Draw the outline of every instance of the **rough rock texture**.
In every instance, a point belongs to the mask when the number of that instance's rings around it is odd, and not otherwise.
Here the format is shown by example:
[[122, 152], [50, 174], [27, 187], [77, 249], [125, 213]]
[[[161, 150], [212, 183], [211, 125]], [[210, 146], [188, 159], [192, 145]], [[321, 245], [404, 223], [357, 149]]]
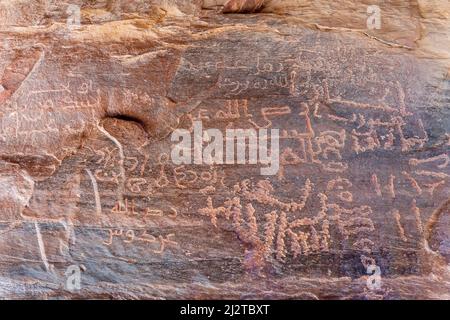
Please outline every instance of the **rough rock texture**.
[[[337, 1], [314, 0], [250, 1], [191, 0], [101, 1], [0, 0], [0, 298], [165, 298], [370, 299], [450, 299], [450, 107], [450, 5], [447, 0]], [[205, 128], [280, 128], [280, 170], [276, 176], [260, 176], [260, 165], [174, 165], [170, 158], [172, 131], [177, 128], [192, 129], [193, 120], [202, 120]], [[367, 6], [375, 4], [381, 7], [382, 29], [367, 30]], [[67, 290], [67, 268], [74, 265], [82, 270], [80, 290]], [[381, 288], [371, 289], [367, 284], [369, 264], [381, 267]], [[81, 27], [67, 26], [69, 4], [81, 5]]]

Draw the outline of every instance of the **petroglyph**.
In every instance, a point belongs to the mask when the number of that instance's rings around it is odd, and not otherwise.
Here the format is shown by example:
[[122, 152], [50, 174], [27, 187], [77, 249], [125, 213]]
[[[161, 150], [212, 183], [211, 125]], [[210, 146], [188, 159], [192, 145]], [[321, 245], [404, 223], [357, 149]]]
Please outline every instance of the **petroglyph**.
[[[208, 216], [213, 226], [219, 229], [219, 217], [232, 221], [232, 226], [241, 241], [251, 244], [252, 250], [256, 250], [253, 264], [261, 266], [273, 256], [276, 260], [283, 261], [291, 254], [295, 258], [301, 255], [328, 251], [333, 240], [330, 231], [331, 226], [336, 229], [344, 240], [362, 234], [369, 234], [375, 230], [373, 222], [370, 217], [373, 213], [371, 208], [365, 205], [349, 209], [328, 200], [334, 193], [341, 202], [348, 203], [353, 201], [353, 194], [347, 190], [353, 186], [349, 180], [340, 178], [327, 183], [327, 194], [318, 192], [314, 197], [320, 204], [320, 210], [312, 217], [305, 217], [292, 216], [297, 212], [303, 212], [308, 201], [312, 201], [313, 185], [308, 178], [298, 196], [299, 202], [285, 202], [273, 195], [274, 190], [269, 181], [261, 179], [255, 186], [251, 185], [249, 180], [245, 180], [234, 186], [234, 197], [227, 200], [220, 206], [215, 207], [211, 196], [207, 197], [207, 206], [199, 210], [200, 214]], [[274, 211], [264, 213], [262, 222], [256, 218], [257, 211], [252, 203], [261, 205], [256, 208], [268, 208]], [[360, 247], [368, 244], [373, 246], [373, 242], [369, 239], [361, 239], [354, 242], [354, 247]], [[247, 219], [242, 218], [242, 201], [246, 201], [245, 210]], [[257, 215], [262, 218], [261, 214]]]
[[123, 229], [109, 229], [109, 239], [102, 243], [108, 246], [112, 245], [115, 238], [118, 238], [122, 241], [127, 244], [131, 244], [135, 242], [135, 241], [141, 243], [148, 245], [156, 244], [158, 245], [153, 247], [160, 247], [156, 249], [152, 249], [153, 253], [160, 254], [164, 253], [166, 246], [178, 246], [178, 243], [173, 240], [174, 234], [169, 234], [164, 236], [160, 235], [156, 237], [154, 235], [148, 234], [146, 230], [140, 231], [138, 232], [132, 229], [125, 230]]
[[[39, 25], [22, 25], [29, 15], [3, 17], [0, 50], [0, 247], [4, 285], [0, 284], [0, 292], [12, 297], [91, 298], [279, 298], [441, 298], [448, 295], [449, 230], [449, 127], [446, 49], [431, 55], [429, 46], [446, 28], [433, 29], [421, 2], [420, 16], [399, 0], [392, 10], [383, 7], [383, 26], [374, 36], [358, 29], [366, 23], [366, 8], [333, 3], [327, 7], [333, 21], [306, 2], [301, 7], [294, 1], [205, 1], [175, 1], [84, 3], [81, 7], [81, 27], [70, 31], [66, 26], [66, 6], [31, 16]], [[228, 159], [214, 152], [202, 152], [216, 140], [211, 131], [255, 133], [261, 130], [279, 130], [279, 169], [273, 177], [260, 175], [268, 163], [253, 161], [247, 148], [241, 148], [235, 135], [221, 135], [221, 145], [231, 145], [234, 152]], [[193, 135], [200, 120], [203, 127], [200, 140], [193, 139], [179, 151], [194, 156], [194, 162], [173, 162], [171, 134], [177, 130]], [[74, 296], [58, 289], [63, 280], [59, 267], [85, 265], [81, 290]], [[366, 286], [374, 267], [379, 266], [383, 280], [382, 289], [373, 291]], [[257, 154], [270, 157], [276, 150], [269, 138]], [[255, 144], [254, 134], [239, 140], [246, 146]], [[222, 6], [226, 12], [251, 14], [223, 15]], [[33, 290], [22, 290], [33, 283]], [[262, 290], [261, 283], [271, 286]]]

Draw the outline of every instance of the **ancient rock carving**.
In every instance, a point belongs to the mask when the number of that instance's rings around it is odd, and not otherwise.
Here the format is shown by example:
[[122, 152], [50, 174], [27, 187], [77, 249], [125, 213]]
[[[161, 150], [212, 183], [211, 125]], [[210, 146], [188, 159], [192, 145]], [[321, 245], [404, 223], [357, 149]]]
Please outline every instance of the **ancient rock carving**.
[[[381, 29], [365, 29], [368, 9], [360, 2], [226, 0], [78, 1], [79, 8], [63, 2], [0, 1], [0, 260], [0, 298], [27, 298], [260, 299], [446, 299], [449, 294], [450, 233], [449, 100], [448, 4], [427, 2], [392, 1], [381, 6]], [[197, 120], [206, 129], [279, 130], [279, 170], [274, 176], [261, 176], [258, 163], [208, 163], [176, 164], [171, 157], [171, 133], [179, 129], [193, 134]], [[80, 290], [71, 291], [66, 288], [67, 274], [75, 265], [81, 273]], [[234, 140], [223, 135], [223, 144]], [[194, 145], [184, 147], [192, 153]]]

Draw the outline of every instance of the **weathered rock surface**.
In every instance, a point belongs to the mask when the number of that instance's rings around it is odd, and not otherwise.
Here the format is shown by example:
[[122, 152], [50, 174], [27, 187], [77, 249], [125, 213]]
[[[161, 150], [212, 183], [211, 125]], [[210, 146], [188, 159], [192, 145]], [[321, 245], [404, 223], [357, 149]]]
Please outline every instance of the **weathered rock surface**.
[[[0, 0], [0, 298], [121, 298], [360, 299], [450, 299], [450, 105], [450, 5], [448, 1], [380, 1], [382, 29], [367, 30], [367, 7], [377, 1], [220, 1], [71, 1], [81, 7], [81, 26], [68, 25], [69, 4], [48, 0]], [[275, 176], [260, 176], [261, 165], [175, 165], [171, 159], [171, 134], [177, 127], [191, 130], [194, 120], [202, 120], [204, 128], [280, 129], [280, 169]], [[67, 290], [69, 266], [81, 269], [81, 289]], [[373, 288], [367, 285], [369, 264], [381, 268], [381, 288]]]

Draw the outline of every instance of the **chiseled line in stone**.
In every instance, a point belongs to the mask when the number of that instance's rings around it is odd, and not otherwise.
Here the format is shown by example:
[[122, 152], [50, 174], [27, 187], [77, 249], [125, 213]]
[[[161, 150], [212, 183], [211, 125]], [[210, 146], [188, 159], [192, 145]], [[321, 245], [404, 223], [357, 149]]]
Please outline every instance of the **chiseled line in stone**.
[[98, 185], [96, 180], [94, 176], [91, 171], [87, 168], [85, 170], [89, 176], [91, 180], [94, 192], [96, 207], [96, 211], [97, 215], [101, 215], [102, 213], [102, 208], [100, 200], [100, 197], [98, 189]]
[[74, 227], [72, 220], [68, 218], [69, 219], [61, 219], [60, 223], [63, 225], [66, 231], [67, 241], [72, 243], [73, 244], [77, 243], [76, 242], [76, 237]]
[[121, 181], [119, 185], [118, 194], [118, 200], [122, 205], [123, 203], [124, 185], [126, 177], [125, 178], [124, 159], [124, 151], [122, 146], [120, 142], [106, 130], [100, 125], [97, 122], [97, 128], [106, 136], [117, 146], [119, 150], [120, 160], [119, 162], [120, 166]]
[[433, 212], [427, 222], [425, 226], [424, 232], [425, 232], [424, 236], [427, 243], [430, 241], [433, 233], [433, 230], [441, 217], [445, 212], [449, 212], [450, 210], [450, 198], [449, 198], [442, 204], [436, 209]]
[[33, 65], [33, 66], [30, 70], [26, 76], [21, 82], [17, 88], [8, 99], [12, 101], [20, 92], [24, 83], [30, 78], [41, 64], [45, 57], [45, 46], [44, 48], [42, 44], [38, 44], [36, 45], [42, 49], [42, 50], [39, 56], [39, 57]]
[[39, 226], [37, 221], [35, 221], [35, 226], [37, 237], [41, 258], [47, 271], [49, 271], [49, 264], [46, 256], [44, 244], [40, 230]]

